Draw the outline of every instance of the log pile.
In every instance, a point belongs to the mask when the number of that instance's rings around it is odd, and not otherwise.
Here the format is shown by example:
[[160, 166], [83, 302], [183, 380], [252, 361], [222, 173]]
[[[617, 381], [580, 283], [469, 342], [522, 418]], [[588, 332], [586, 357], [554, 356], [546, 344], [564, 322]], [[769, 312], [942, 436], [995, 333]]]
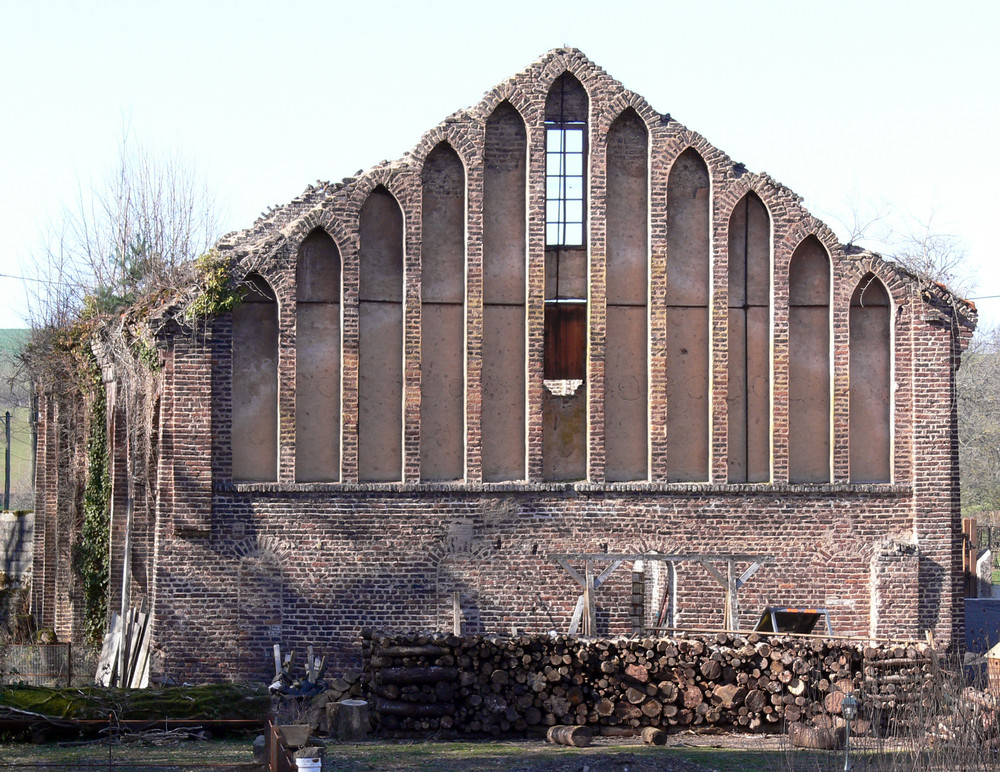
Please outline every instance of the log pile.
[[935, 653], [924, 646], [922, 651], [915, 646], [893, 646], [877, 648], [864, 647], [864, 691], [869, 704], [874, 708], [891, 712], [898, 715], [917, 712], [926, 714], [928, 709], [934, 708], [941, 702], [940, 683], [940, 673]]
[[[544, 733], [553, 725], [585, 726], [602, 733], [640, 733], [643, 727], [729, 726], [753, 731], [786, 722], [827, 728], [833, 724], [845, 694], [853, 693], [862, 700], [867, 663], [905, 660], [910, 664], [898, 673], [913, 682], [893, 682], [893, 690], [900, 695], [919, 692], [928, 677], [930, 657], [928, 646], [878, 648], [815, 638], [766, 636], [754, 633], [652, 639], [582, 640], [566, 635], [526, 635], [509, 639], [437, 635], [385, 635], [370, 633], [364, 642], [364, 671], [376, 727], [390, 732], [448, 731], [473, 734]], [[891, 685], [883, 680], [880, 695]]]

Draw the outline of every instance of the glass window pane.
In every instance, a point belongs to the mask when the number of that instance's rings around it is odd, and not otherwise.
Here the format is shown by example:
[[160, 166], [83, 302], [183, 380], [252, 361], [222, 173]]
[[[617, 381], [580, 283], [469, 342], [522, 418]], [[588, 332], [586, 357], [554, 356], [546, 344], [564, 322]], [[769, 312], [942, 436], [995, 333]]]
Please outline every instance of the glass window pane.
[[570, 177], [566, 179], [566, 191], [565, 196], [569, 199], [582, 199], [583, 195], [583, 188], [582, 177]]
[[548, 152], [557, 152], [562, 149], [564, 130], [558, 129], [548, 129], [546, 133], [546, 147]]
[[563, 203], [561, 199], [549, 199], [546, 204], [546, 222], [549, 223], [558, 222], [562, 219], [563, 213]]
[[548, 199], [552, 199], [561, 197], [562, 191], [561, 192], [563, 178], [558, 176], [549, 176], [546, 180], [546, 195]]
[[568, 224], [566, 227], [566, 235], [565, 240], [563, 243], [567, 245], [583, 245], [583, 228], [582, 224], [577, 223], [575, 224]]
[[548, 224], [546, 227], [546, 243], [550, 245], [556, 245], [560, 243], [559, 236], [560, 226], [557, 224]]
[[565, 156], [557, 153], [549, 153], [546, 158], [546, 174], [550, 176], [561, 176], [564, 172], [564, 160]]
[[583, 147], [583, 131], [578, 129], [566, 130], [566, 148], [567, 152], [582, 153]]
[[579, 200], [575, 200], [566, 202], [566, 218], [567, 222], [582, 222], [583, 218], [583, 203]]
[[583, 172], [583, 158], [582, 154], [568, 154], [566, 157], [566, 174], [572, 176], [582, 176]]

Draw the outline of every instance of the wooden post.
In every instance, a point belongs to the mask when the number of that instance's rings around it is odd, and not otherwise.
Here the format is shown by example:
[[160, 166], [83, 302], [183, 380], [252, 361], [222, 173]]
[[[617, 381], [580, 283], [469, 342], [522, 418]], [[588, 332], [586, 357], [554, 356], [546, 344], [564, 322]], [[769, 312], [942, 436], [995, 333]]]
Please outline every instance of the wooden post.
[[732, 560], [727, 560], [727, 573], [728, 615], [727, 628], [735, 630], [739, 628], [738, 617], [738, 598], [737, 596], [738, 584], [734, 575], [734, 565]]
[[462, 623], [461, 600], [461, 595], [459, 590], [454, 590], [452, 598], [453, 604], [453, 635], [462, 636]]
[[978, 578], [976, 568], [976, 561], [978, 550], [977, 525], [975, 518], [963, 518], [963, 566], [965, 573], [965, 597], [976, 597], [978, 593]]
[[596, 633], [596, 607], [595, 590], [592, 564], [590, 560], [586, 560], [584, 577], [585, 581], [584, 588], [584, 594], [585, 598], [584, 607], [584, 635], [588, 637], [593, 637]]

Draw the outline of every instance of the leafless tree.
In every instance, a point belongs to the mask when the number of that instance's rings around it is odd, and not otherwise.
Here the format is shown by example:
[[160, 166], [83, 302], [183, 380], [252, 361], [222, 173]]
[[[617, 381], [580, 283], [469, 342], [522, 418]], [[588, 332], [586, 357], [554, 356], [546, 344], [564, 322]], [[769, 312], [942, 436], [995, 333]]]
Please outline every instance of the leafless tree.
[[1000, 330], [993, 328], [978, 331], [969, 348], [963, 355], [958, 375], [958, 406], [959, 440], [963, 511], [973, 514], [1000, 511]]
[[34, 330], [66, 325], [83, 313], [104, 313], [126, 306], [151, 289], [170, 286], [180, 265], [204, 252], [217, 239], [219, 219], [214, 198], [207, 183], [199, 175], [193, 162], [177, 153], [156, 153], [124, 133], [114, 169], [101, 183], [88, 190], [81, 186], [72, 205], [67, 206], [36, 259], [30, 302], [30, 322]]

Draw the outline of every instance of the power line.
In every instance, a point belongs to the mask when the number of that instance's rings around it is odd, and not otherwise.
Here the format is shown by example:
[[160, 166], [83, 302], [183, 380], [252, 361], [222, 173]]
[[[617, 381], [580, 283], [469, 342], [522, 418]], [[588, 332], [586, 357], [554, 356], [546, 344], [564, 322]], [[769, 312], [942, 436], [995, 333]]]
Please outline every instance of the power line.
[[78, 283], [65, 280], [54, 280], [8, 274], [4, 273], [0, 273], [0, 278], [6, 278], [52, 285], [57, 285], [66, 286], [84, 289], [89, 289], [88, 285]]

